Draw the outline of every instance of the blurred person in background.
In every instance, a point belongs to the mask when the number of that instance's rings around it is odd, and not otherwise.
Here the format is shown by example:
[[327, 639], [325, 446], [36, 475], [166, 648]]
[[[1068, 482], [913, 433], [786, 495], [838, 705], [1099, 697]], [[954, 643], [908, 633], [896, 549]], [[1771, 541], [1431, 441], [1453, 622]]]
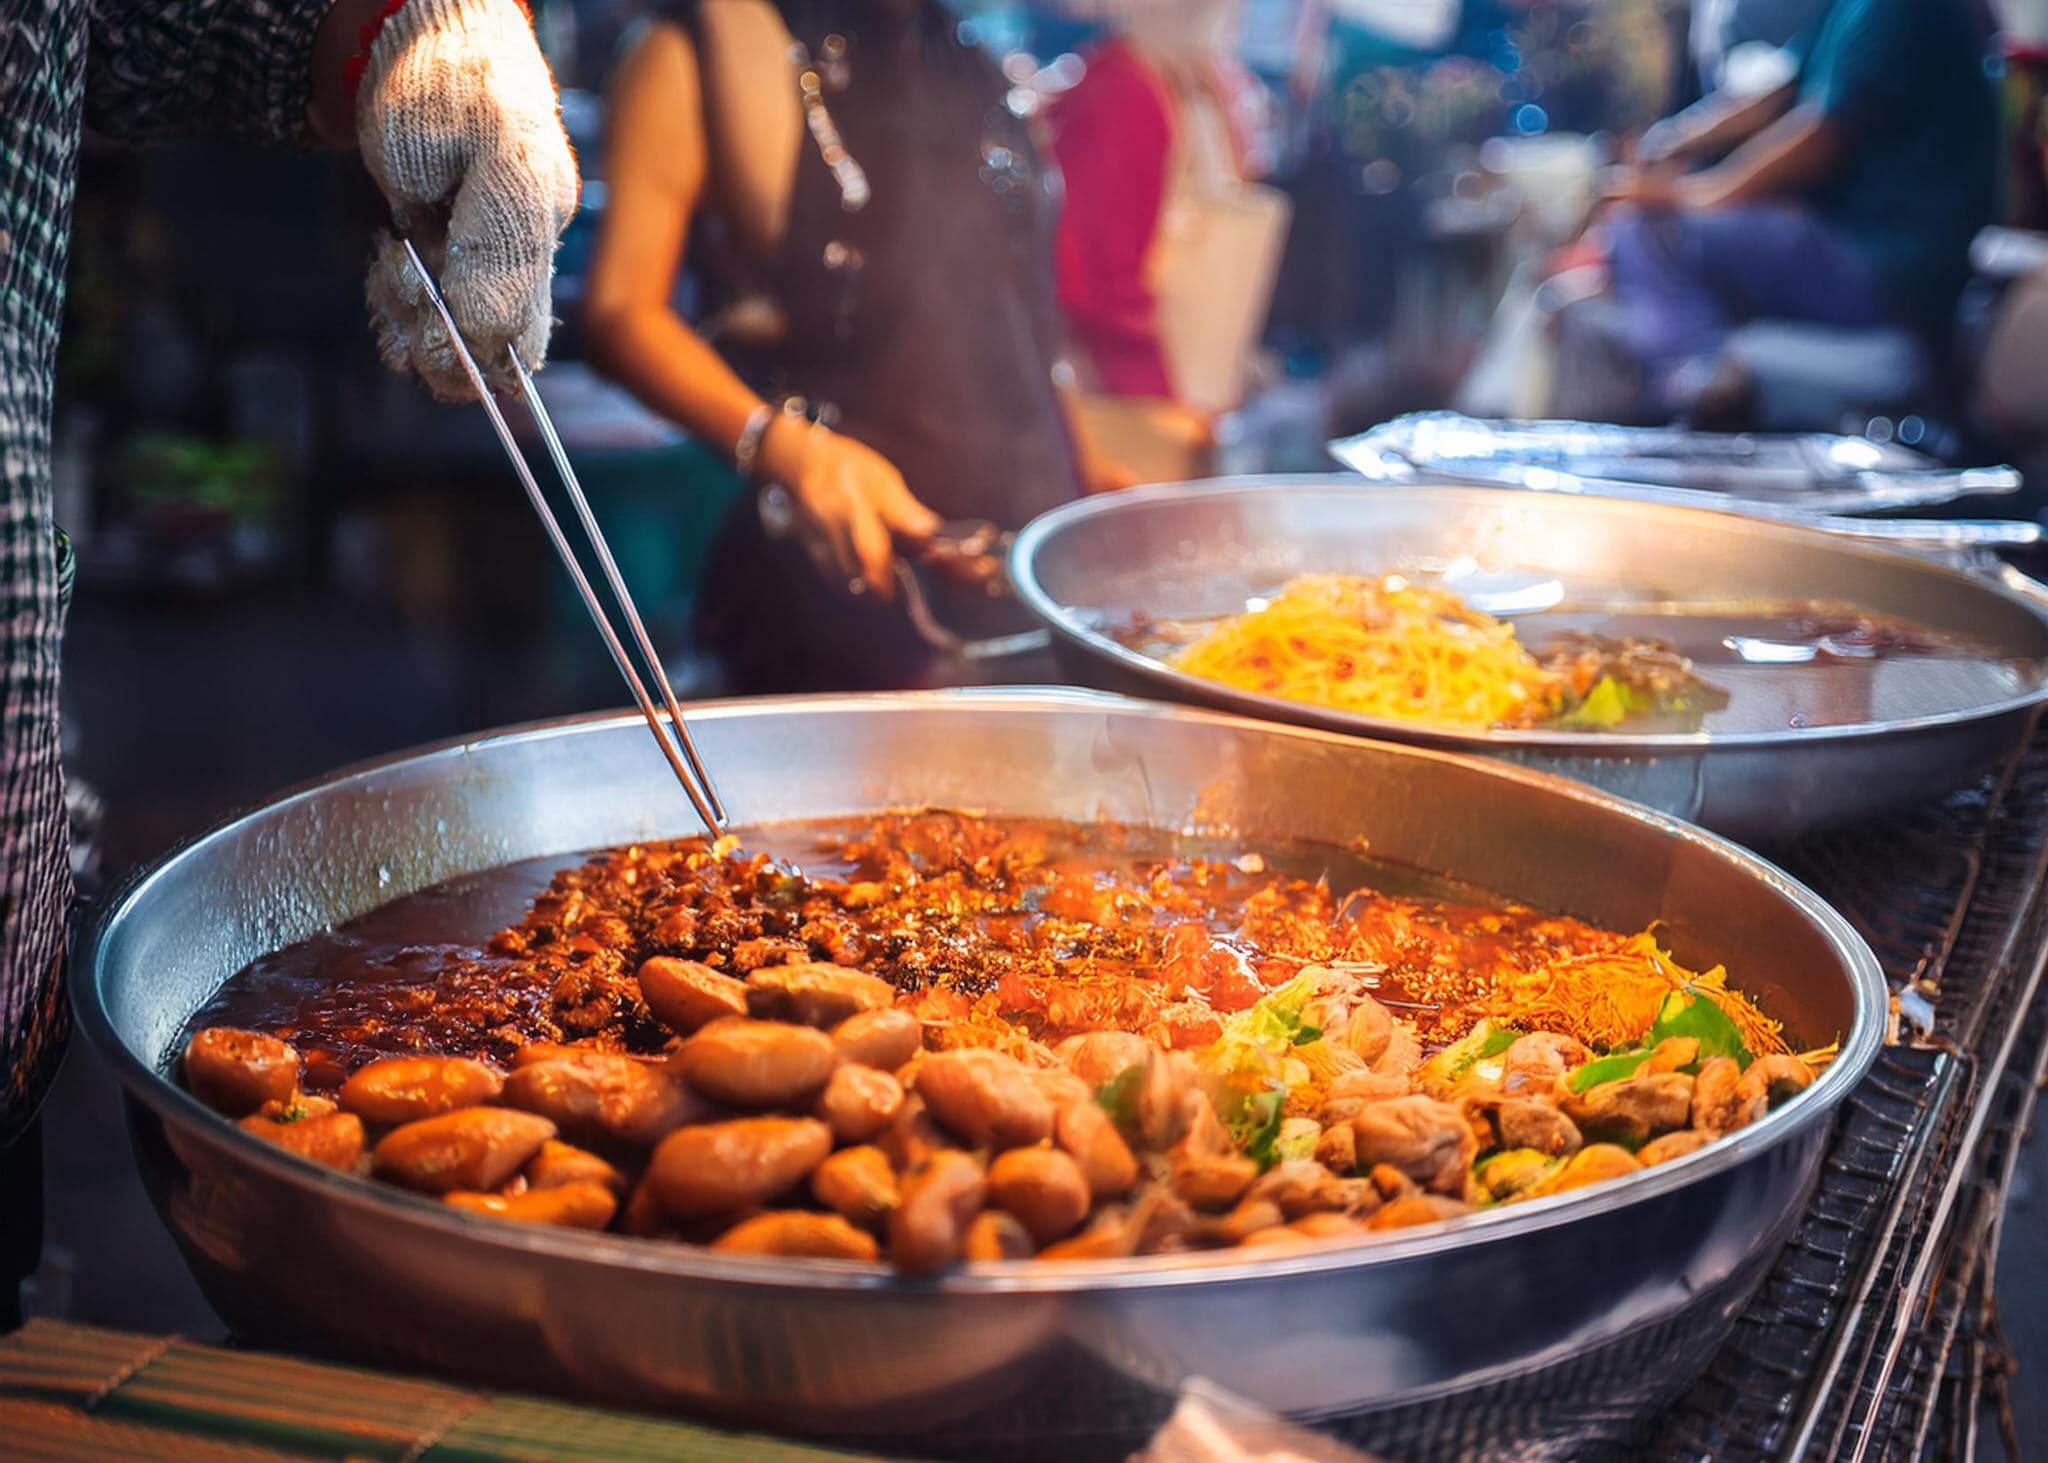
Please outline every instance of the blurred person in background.
[[1711, 423], [1740, 416], [1752, 387], [1719, 351], [1733, 327], [1749, 319], [1772, 318], [1844, 327], [1907, 326], [1933, 339], [1947, 331], [1969, 271], [1969, 242], [1993, 214], [1999, 161], [1996, 98], [1984, 65], [1988, 30], [1971, 0], [1834, 0], [1793, 49], [1799, 59], [1796, 75], [1760, 94], [1695, 107], [1652, 142], [1611, 195], [1620, 205], [1603, 222], [1607, 268], [1625, 343], [1643, 367], [1652, 410]]
[[1270, 295], [1287, 221], [1283, 195], [1247, 186], [1268, 170], [1261, 148], [1267, 101], [1263, 87], [1236, 55], [1243, 0], [1092, 0], [1080, 9], [1106, 18], [1111, 36], [1085, 53], [1086, 73], [1050, 108], [1049, 125], [1064, 190], [1056, 243], [1059, 301], [1073, 336], [1086, 416], [1094, 433], [1145, 479], [1185, 479], [1205, 474], [1216, 413], [1237, 406]]
[[[210, 134], [280, 145], [358, 146], [399, 227], [415, 237], [480, 360], [503, 363], [508, 345], [537, 368], [548, 340], [553, 250], [577, 202], [576, 165], [558, 121], [555, 88], [520, 7], [511, 0], [206, 0], [169, 7], [115, 0], [0, 0], [0, 484], [7, 500], [0, 526], [0, 670], [6, 694], [0, 717], [0, 1252], [0, 1331], [19, 1321], [19, 1283], [35, 1267], [40, 1249], [42, 1160], [33, 1119], [67, 1029], [60, 977], [71, 888], [58, 726], [58, 649], [71, 572], [69, 545], [53, 520], [50, 467], [52, 382], [66, 271], [67, 235], [82, 126], [117, 140]], [[367, 289], [380, 350], [388, 365], [416, 371], [444, 399], [473, 392], [394, 241], [382, 240]]]
[[[607, 203], [587, 283], [585, 322], [591, 360], [649, 407], [730, 456], [751, 487], [723, 524], [699, 599], [697, 632], [738, 691], [939, 685], [987, 675], [921, 637], [901, 601], [897, 559], [953, 519], [1014, 527], [1084, 491], [1127, 480], [1086, 447], [1060, 384], [1062, 333], [1054, 296], [1051, 249], [1055, 204], [1025, 120], [1008, 103], [1011, 85], [989, 55], [961, 40], [954, 16], [932, 0], [702, 0], [663, 6], [628, 43], [610, 91], [605, 164]], [[973, 584], [927, 579], [938, 620], [950, 631], [977, 637], [1021, 629], [1020, 611]], [[675, 305], [686, 254], [713, 300], [694, 327]]]

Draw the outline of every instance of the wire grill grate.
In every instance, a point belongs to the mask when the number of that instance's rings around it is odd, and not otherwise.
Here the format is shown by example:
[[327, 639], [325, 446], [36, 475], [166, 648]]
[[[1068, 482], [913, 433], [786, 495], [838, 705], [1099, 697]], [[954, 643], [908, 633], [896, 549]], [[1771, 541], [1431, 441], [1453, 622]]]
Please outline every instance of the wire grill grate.
[[1807, 841], [1780, 852], [1781, 862], [1839, 908], [1869, 940], [1909, 1007], [1917, 996], [1933, 1016], [1933, 1033], [1917, 1045], [1890, 1048], [1842, 1110], [1815, 1198], [1773, 1269], [1696, 1385], [1658, 1421], [1648, 1453], [1659, 1458], [1763, 1459], [1784, 1457], [1898, 1459], [1962, 1455], [1986, 1380], [1987, 1259], [2048, 1044], [2048, 1014], [2036, 1010], [2048, 920], [2040, 889], [2048, 864], [2048, 738], [2026, 749], [2003, 773], [1915, 815]]

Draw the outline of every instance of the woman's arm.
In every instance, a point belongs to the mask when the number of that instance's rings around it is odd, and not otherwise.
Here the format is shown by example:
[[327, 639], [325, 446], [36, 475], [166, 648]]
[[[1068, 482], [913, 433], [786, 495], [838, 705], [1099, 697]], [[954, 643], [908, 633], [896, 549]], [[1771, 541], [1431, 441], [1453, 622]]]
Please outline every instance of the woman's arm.
[[[611, 90], [605, 170], [607, 202], [586, 288], [585, 325], [590, 361], [649, 407], [721, 451], [731, 454], [762, 400], [672, 308], [671, 299], [686, 249], [691, 219], [707, 198], [711, 171], [702, 79], [692, 38], [675, 26], [654, 24], [635, 39]], [[814, 559], [886, 596], [891, 584], [892, 533], [921, 538], [936, 529], [938, 518], [914, 499], [895, 469], [876, 453], [847, 437], [777, 414], [760, 445], [759, 466], [766, 476], [787, 486], [798, 501]], [[766, 51], [763, 65], [785, 66], [781, 52]], [[780, 74], [764, 77], [763, 86], [783, 84]]]
[[650, 25], [631, 44], [611, 88], [605, 158], [606, 204], [586, 287], [584, 319], [589, 360], [652, 409], [729, 455], [761, 400], [671, 306], [671, 296], [683, 262], [691, 220], [704, 201], [709, 171], [702, 91], [693, 43], [683, 31], [669, 24]]

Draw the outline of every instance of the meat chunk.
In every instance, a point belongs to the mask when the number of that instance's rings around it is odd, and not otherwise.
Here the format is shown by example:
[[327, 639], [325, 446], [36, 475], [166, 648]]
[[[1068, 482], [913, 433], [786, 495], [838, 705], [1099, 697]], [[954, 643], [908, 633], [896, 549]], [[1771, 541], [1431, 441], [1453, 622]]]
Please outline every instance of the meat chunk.
[[1385, 1164], [1427, 1190], [1443, 1194], [1462, 1194], [1467, 1170], [1477, 1147], [1469, 1122], [1458, 1107], [1425, 1096], [1415, 1095], [1373, 1103], [1352, 1120], [1356, 1161], [1362, 1167]]

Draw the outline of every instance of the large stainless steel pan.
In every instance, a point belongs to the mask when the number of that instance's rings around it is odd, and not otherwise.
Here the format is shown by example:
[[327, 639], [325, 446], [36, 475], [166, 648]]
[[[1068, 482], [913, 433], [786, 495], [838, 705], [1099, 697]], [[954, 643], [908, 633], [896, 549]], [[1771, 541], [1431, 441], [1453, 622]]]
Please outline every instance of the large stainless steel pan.
[[139, 877], [110, 905], [75, 968], [81, 1025], [121, 1075], [144, 1172], [209, 1296], [251, 1338], [641, 1404], [695, 1409], [766, 1426], [949, 1444], [976, 1456], [1124, 1447], [1183, 1379], [1200, 1375], [1290, 1415], [1328, 1416], [1415, 1402], [1531, 1373], [1660, 1327], [1700, 1366], [1810, 1193], [1833, 1106], [1864, 1072], [1881, 1042], [1887, 994], [1874, 958], [1838, 914], [1770, 865], [1708, 834], [1577, 786], [1495, 764], [1090, 693], [1042, 689], [712, 704], [691, 713], [695, 733], [736, 817], [762, 823], [921, 804], [1140, 824], [1342, 844], [1626, 929], [1660, 919], [1682, 958], [1722, 960], [1804, 1042], [1842, 1038], [1842, 1056], [1806, 1094], [1726, 1143], [1588, 1195], [1527, 1204], [1341, 1251], [1228, 1263], [1179, 1257], [1111, 1264], [1002, 1266], [909, 1284], [872, 1267], [737, 1259], [699, 1250], [491, 1222], [291, 1160], [204, 1109], [164, 1075], [182, 1026], [228, 976], [254, 957], [431, 883], [514, 860], [691, 832], [694, 820], [636, 716], [606, 716], [495, 734], [346, 771], [215, 829]]
[[1582, 780], [1751, 842], [1770, 842], [1815, 826], [1909, 804], [1955, 788], [2017, 744], [2048, 692], [2048, 676], [2036, 674], [2001, 690], [1960, 692], [1939, 683], [1894, 698], [1881, 715], [1835, 724], [1660, 735], [1542, 731], [1448, 732], [1242, 692], [1186, 674], [1118, 642], [1111, 632], [1135, 611], [1182, 619], [1233, 613], [1292, 574], [1317, 571], [1371, 573], [1471, 561], [1481, 570], [1556, 577], [1574, 598], [1629, 591], [1685, 602], [1836, 600], [1990, 646], [2016, 661], [2048, 658], [2048, 612], [2038, 591], [2012, 570], [1992, 579], [1810, 529], [1733, 514], [1644, 502], [1437, 483], [1372, 485], [1350, 477], [1303, 477], [1154, 487], [1077, 502], [1044, 515], [1017, 535], [1010, 571], [1018, 595], [1051, 628], [1062, 668], [1086, 685], [1219, 707], [1295, 723], [1493, 756]]

